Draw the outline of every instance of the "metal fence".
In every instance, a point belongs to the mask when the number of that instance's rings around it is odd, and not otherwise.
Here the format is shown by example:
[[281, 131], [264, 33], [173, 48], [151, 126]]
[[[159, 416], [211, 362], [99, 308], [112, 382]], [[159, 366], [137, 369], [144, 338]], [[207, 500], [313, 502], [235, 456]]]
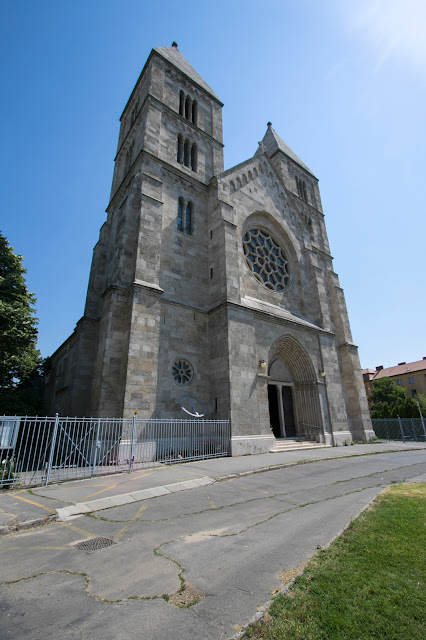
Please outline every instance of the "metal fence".
[[420, 418], [406, 418], [384, 419], [372, 419], [372, 423], [375, 434], [378, 438], [387, 440], [414, 441], [421, 441], [426, 442], [426, 419], [418, 417]]
[[230, 421], [214, 420], [148, 420], [138, 419], [76, 418], [56, 417], [37, 418], [23, 417], [0, 417], [0, 488], [41, 484], [47, 485], [51, 481], [85, 477], [150, 466], [226, 456], [230, 454]]

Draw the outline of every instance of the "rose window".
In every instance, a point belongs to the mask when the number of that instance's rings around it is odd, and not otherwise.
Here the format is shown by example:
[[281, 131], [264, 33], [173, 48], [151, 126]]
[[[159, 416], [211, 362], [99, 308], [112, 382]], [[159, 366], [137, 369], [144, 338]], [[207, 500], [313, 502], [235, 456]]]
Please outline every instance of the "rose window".
[[173, 364], [171, 373], [173, 379], [176, 384], [181, 385], [187, 385], [191, 383], [194, 375], [192, 365], [187, 361], [183, 359], [179, 359]]
[[246, 264], [250, 270], [263, 286], [271, 290], [278, 291], [283, 291], [288, 284], [290, 275], [288, 262], [285, 257], [282, 249], [273, 238], [270, 234], [259, 229], [251, 229], [243, 236], [243, 246]]

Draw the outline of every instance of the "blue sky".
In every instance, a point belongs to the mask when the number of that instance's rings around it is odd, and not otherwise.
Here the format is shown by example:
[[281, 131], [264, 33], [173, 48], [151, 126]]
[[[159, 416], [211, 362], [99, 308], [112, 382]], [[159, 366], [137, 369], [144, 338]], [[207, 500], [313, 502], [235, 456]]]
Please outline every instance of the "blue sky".
[[39, 348], [44, 356], [50, 355], [70, 334], [83, 312], [92, 253], [108, 202], [121, 112], [152, 47], [178, 44], [181, 52], [224, 102], [223, 116], [226, 169], [252, 156], [270, 121], [277, 132], [318, 177], [334, 264], [346, 296], [354, 341], [359, 345], [362, 367], [417, 360], [425, 356], [425, 281], [426, 67], [426, 2], [422, 0], [217, 0], [208, 4], [195, 0], [154, 2], [142, 0], [3, 0], [0, 30], [2, 153], [0, 170], [2, 199], [0, 229], [16, 252], [23, 255], [29, 289], [36, 294], [39, 323]]

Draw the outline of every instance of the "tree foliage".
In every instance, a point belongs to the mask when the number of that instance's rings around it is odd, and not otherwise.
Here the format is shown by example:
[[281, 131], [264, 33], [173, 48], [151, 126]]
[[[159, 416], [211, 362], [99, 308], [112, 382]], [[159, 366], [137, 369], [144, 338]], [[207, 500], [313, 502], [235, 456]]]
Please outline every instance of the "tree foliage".
[[373, 419], [386, 418], [397, 418], [395, 417], [407, 418], [420, 417], [418, 404], [419, 402], [423, 416], [426, 416], [426, 398], [422, 395], [416, 396], [416, 398], [409, 398], [405, 388], [395, 385], [391, 378], [383, 378], [372, 382], [372, 392], [369, 398], [370, 413]]
[[[25, 409], [24, 395], [20, 394], [19, 401], [15, 393], [23, 383], [36, 373], [41, 365], [41, 359], [40, 354], [36, 347], [37, 339], [37, 322], [34, 307], [36, 301], [34, 294], [28, 292], [25, 279], [26, 271], [22, 265], [22, 256], [16, 255], [4, 236], [0, 234], [0, 396], [1, 413], [10, 413], [14, 405], [18, 408]], [[26, 394], [30, 392], [27, 382]]]

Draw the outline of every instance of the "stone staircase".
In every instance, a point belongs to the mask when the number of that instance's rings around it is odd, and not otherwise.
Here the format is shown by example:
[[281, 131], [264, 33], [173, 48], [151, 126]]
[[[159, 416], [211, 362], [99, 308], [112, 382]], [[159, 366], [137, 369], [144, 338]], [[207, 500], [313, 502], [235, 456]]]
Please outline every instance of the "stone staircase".
[[269, 452], [275, 453], [298, 450], [304, 450], [330, 447], [333, 445], [327, 445], [323, 443], [307, 440], [301, 437], [297, 437], [293, 438], [284, 438], [276, 439], [274, 446]]

